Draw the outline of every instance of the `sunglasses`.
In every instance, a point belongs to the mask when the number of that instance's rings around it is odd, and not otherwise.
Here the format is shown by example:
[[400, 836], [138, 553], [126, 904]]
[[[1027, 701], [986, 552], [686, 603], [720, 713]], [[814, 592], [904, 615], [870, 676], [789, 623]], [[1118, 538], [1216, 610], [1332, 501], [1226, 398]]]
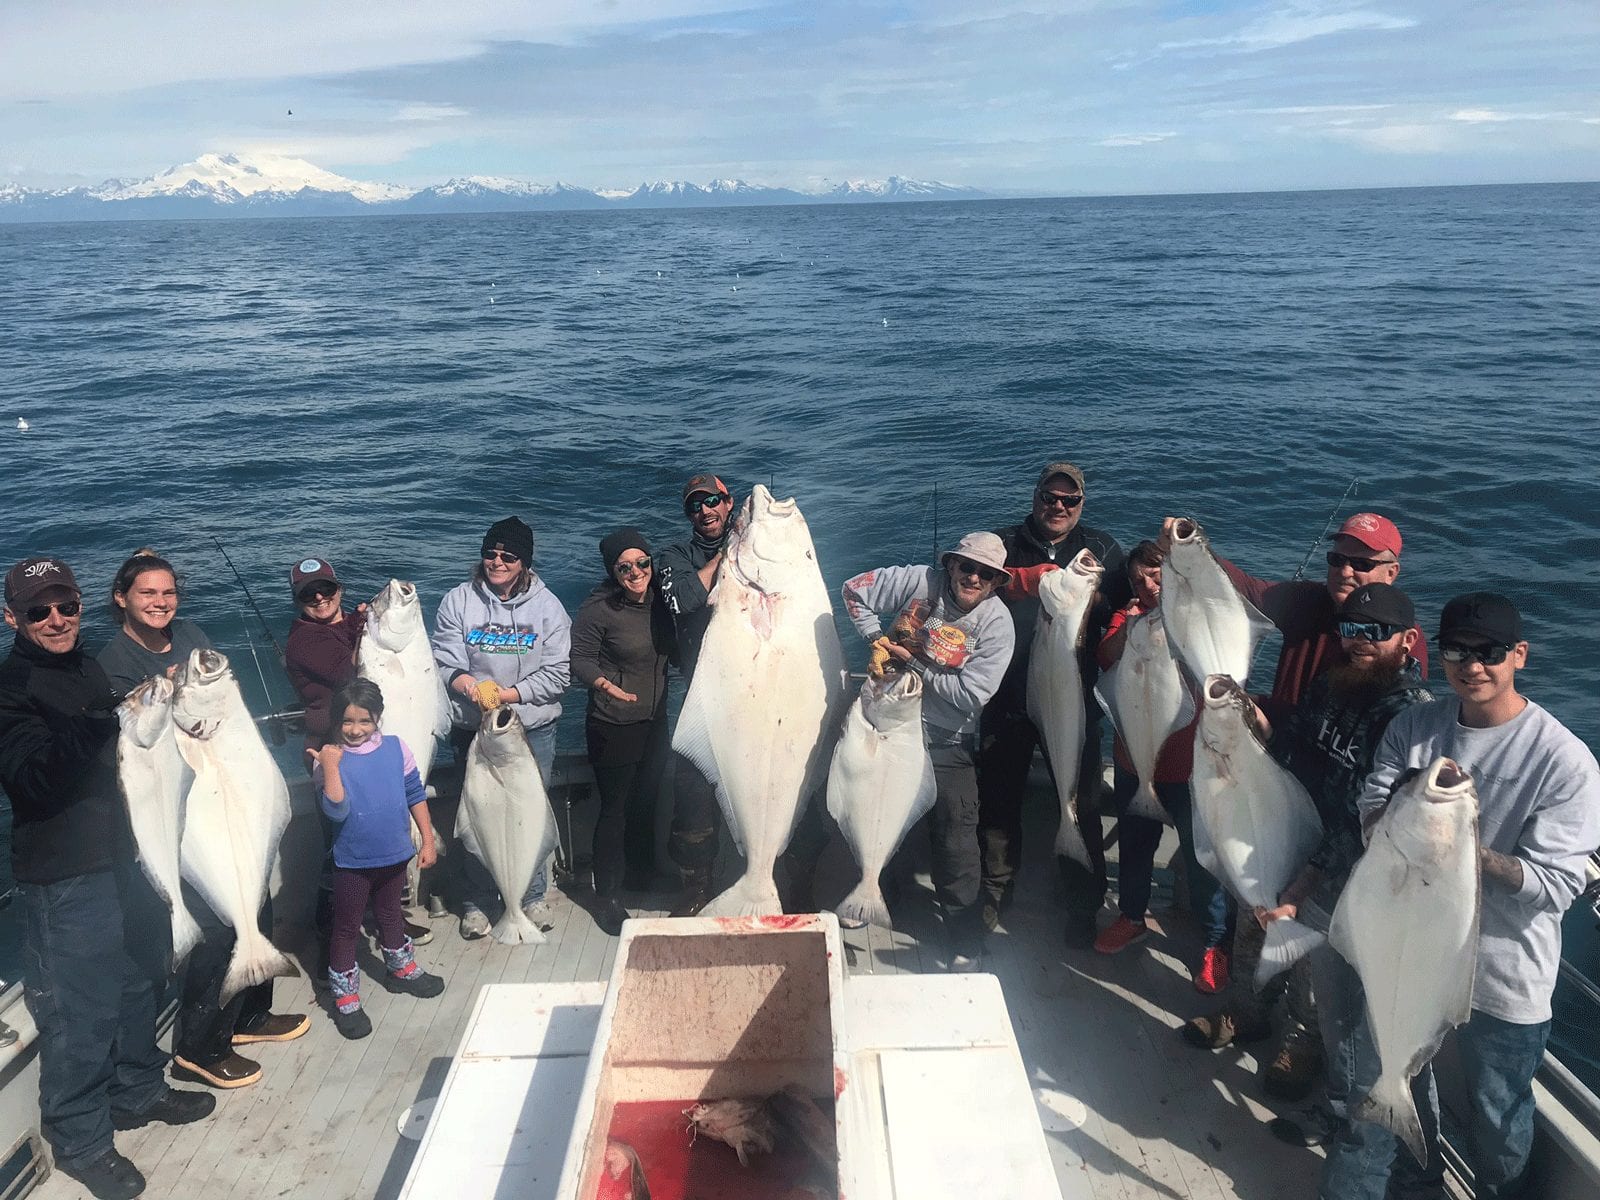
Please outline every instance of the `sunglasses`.
[[1337, 625], [1339, 637], [1352, 640], [1364, 639], [1370, 642], [1384, 642], [1403, 632], [1408, 627], [1379, 622], [1363, 622], [1340, 620]]
[[1080, 494], [1067, 494], [1043, 491], [1036, 492], [1038, 499], [1044, 507], [1061, 507], [1069, 511], [1081, 504], [1084, 497]]
[[1451, 643], [1440, 643], [1440, 656], [1445, 662], [1455, 665], [1465, 665], [1476, 662], [1489, 666], [1501, 665], [1505, 660], [1513, 647], [1500, 644], [1494, 644], [1475, 646], [1467, 646]]
[[983, 583], [990, 583], [994, 582], [1002, 577], [1003, 573], [963, 558], [957, 558], [955, 562], [957, 572], [962, 575], [972, 575], [978, 577]]
[[632, 561], [624, 560], [619, 560], [615, 565], [616, 574], [623, 574], [644, 573], [650, 570], [652, 563], [652, 557], [645, 556]]
[[1371, 572], [1381, 565], [1389, 565], [1397, 560], [1387, 560], [1368, 557], [1346, 555], [1335, 551], [1330, 551], [1326, 556], [1326, 560], [1330, 568], [1341, 569], [1347, 566], [1356, 572], [1365, 573]]
[[731, 498], [726, 494], [718, 493], [716, 494], [700, 494], [692, 497], [684, 503], [686, 514], [692, 517], [698, 514], [705, 507], [719, 507]]
[[483, 553], [481, 558], [486, 562], [500, 562], [510, 565], [518, 565], [521, 561], [520, 556], [505, 550], [491, 550]]
[[25, 617], [30, 624], [38, 624], [48, 620], [53, 611], [67, 618], [77, 617], [83, 608], [80, 600], [74, 600], [52, 604], [44, 604], [32, 606], [25, 610]]
[[323, 603], [337, 595], [339, 590], [338, 586], [321, 585], [303, 590], [298, 597], [300, 603], [308, 605]]

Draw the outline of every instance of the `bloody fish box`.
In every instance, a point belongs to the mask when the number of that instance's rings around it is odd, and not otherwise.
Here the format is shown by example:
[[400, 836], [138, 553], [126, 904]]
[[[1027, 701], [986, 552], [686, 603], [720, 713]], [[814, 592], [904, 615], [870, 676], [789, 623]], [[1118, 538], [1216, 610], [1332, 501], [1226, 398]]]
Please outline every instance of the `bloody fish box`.
[[[682, 1195], [760, 1199], [850, 1193], [850, 1146], [833, 1104], [850, 1066], [843, 1038], [842, 949], [837, 921], [831, 913], [764, 917], [630, 920], [624, 925], [555, 1200], [596, 1200], [629, 1195], [630, 1168], [637, 1165], [655, 1200], [673, 1200]], [[773, 1152], [749, 1155], [703, 1131], [715, 1123], [690, 1124], [690, 1109], [722, 1101], [765, 1101], [783, 1094], [808, 1098], [833, 1123], [835, 1163], [824, 1184], [814, 1137], [809, 1148], [778, 1134]]]

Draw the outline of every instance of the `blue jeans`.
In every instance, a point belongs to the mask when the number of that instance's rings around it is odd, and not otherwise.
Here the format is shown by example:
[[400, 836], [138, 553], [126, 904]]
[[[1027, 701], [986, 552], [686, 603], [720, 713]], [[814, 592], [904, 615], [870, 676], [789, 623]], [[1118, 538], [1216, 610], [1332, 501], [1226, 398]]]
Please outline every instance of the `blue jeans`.
[[[1119, 912], [1131, 921], [1142, 923], [1149, 904], [1153, 880], [1154, 858], [1164, 827], [1160, 821], [1127, 813], [1127, 808], [1138, 787], [1137, 775], [1118, 764], [1114, 769], [1113, 798], [1118, 816], [1119, 860], [1118, 895]], [[1188, 883], [1190, 911], [1201, 921], [1206, 948], [1222, 945], [1226, 930], [1226, 895], [1214, 878], [1200, 866], [1193, 852], [1192, 797], [1188, 783], [1156, 783], [1155, 792], [1175, 824]]]
[[[1319, 1194], [1322, 1200], [1383, 1200], [1386, 1195], [1442, 1196], [1443, 1166], [1437, 1149], [1440, 1109], [1431, 1065], [1412, 1080], [1412, 1094], [1430, 1151], [1430, 1163], [1420, 1164], [1388, 1129], [1375, 1123], [1349, 1120], [1349, 1107], [1364, 1098], [1379, 1076], [1379, 1060], [1366, 1018], [1364, 996], [1357, 974], [1331, 947], [1323, 946], [1311, 958], [1328, 1066], [1327, 1099], [1342, 1126], [1329, 1146]], [[1467, 1157], [1475, 1175], [1475, 1194], [1488, 1200], [1507, 1200], [1521, 1195], [1534, 1129], [1533, 1073], [1542, 1059], [1551, 1024], [1516, 1025], [1475, 1010], [1456, 1034], [1470, 1108]]]
[[[476, 851], [463, 844], [462, 869], [465, 889], [464, 908], [467, 912], [491, 909], [499, 893], [492, 876]], [[548, 790], [552, 776], [556, 747], [556, 721], [527, 731], [527, 740], [539, 769], [543, 785]], [[546, 865], [540, 864], [521, 902], [521, 908], [543, 900], [548, 886]]]
[[141, 1113], [167, 1094], [164, 1072], [168, 1057], [156, 1044], [156, 1020], [167, 969], [169, 919], [135, 863], [113, 870], [78, 876], [47, 884], [19, 883], [25, 922], [23, 983], [25, 1002], [39, 1030], [41, 1128], [59, 1165], [76, 1166], [98, 1156], [113, 1146], [112, 1109]]

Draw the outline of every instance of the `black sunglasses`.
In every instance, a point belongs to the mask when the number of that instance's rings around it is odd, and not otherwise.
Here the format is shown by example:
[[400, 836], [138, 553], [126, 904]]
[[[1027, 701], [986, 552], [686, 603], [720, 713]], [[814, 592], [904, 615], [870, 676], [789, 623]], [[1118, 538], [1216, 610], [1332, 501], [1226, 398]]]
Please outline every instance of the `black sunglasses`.
[[44, 604], [32, 606], [25, 610], [25, 616], [28, 622], [32, 624], [42, 623], [48, 619], [53, 611], [64, 617], [71, 618], [76, 617], [80, 614], [82, 607], [81, 601], [75, 600], [51, 604]]
[[686, 501], [684, 506], [687, 515], [691, 517], [696, 516], [704, 507], [718, 507], [731, 498], [726, 493], [717, 493], [715, 494], [697, 494]]
[[1440, 642], [1440, 656], [1445, 662], [1455, 665], [1464, 665], [1479, 661], [1487, 666], [1502, 665], [1513, 647], [1500, 644], [1472, 646]]
[[303, 604], [317, 604], [332, 598], [338, 594], [339, 588], [333, 585], [324, 584], [305, 589], [300, 593], [298, 599]]
[[1381, 565], [1388, 565], [1397, 560], [1387, 560], [1368, 557], [1346, 555], [1335, 551], [1329, 551], [1326, 556], [1326, 560], [1330, 568], [1341, 569], [1347, 566], [1356, 572], [1367, 573], [1372, 571]]
[[521, 561], [520, 556], [506, 550], [491, 550], [483, 553], [482, 557], [485, 562], [501, 562], [511, 565], [518, 565]]
[[982, 582], [991, 583], [1001, 578], [1003, 573], [964, 558], [956, 558], [955, 564], [959, 574], [977, 576]]
[[634, 560], [618, 560], [614, 567], [617, 574], [624, 574], [643, 573], [651, 569], [652, 561], [651, 556], [644, 556]]
[[1380, 622], [1364, 622], [1340, 620], [1337, 627], [1340, 637], [1351, 640], [1364, 639], [1370, 642], [1384, 642], [1403, 632], [1408, 627]]
[[1066, 494], [1039, 490], [1037, 494], [1039, 501], [1046, 507], [1060, 507], [1070, 510], [1076, 508], [1082, 501], [1084, 497], [1080, 494]]

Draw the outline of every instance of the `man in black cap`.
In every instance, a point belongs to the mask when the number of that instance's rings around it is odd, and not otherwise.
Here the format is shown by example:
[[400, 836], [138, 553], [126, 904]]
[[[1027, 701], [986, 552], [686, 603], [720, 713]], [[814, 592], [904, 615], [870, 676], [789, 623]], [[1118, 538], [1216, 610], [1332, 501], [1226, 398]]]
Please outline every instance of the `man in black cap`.
[[4, 620], [16, 633], [10, 654], [0, 665], [0, 781], [13, 807], [12, 867], [25, 912], [24, 997], [39, 1032], [41, 1127], [59, 1169], [81, 1182], [96, 1198], [135, 1197], [144, 1192], [144, 1176], [114, 1147], [113, 1130], [193, 1122], [213, 1111], [214, 1096], [170, 1089], [162, 1076], [167, 1059], [156, 1043], [156, 1018], [166, 974], [168, 947], [153, 932], [169, 924], [136, 862], [116, 779], [117, 697], [100, 665], [81, 648], [81, 594], [68, 564], [47, 556], [19, 562], [6, 576]]
[[1035, 749], [1042, 741], [1027, 712], [1027, 680], [1033, 631], [1039, 612], [1038, 586], [1041, 574], [1061, 568], [1087, 547], [1103, 565], [1102, 588], [1092, 607], [1079, 663], [1085, 692], [1086, 727], [1077, 805], [1080, 827], [1093, 867], [1087, 868], [1065, 857], [1058, 859], [1067, 895], [1067, 940], [1086, 949], [1093, 944], [1107, 883], [1098, 799], [1103, 783], [1100, 707], [1093, 693], [1099, 670], [1095, 652], [1112, 613], [1132, 599], [1123, 549], [1109, 533], [1080, 523], [1085, 492], [1083, 471], [1070, 462], [1053, 462], [1042, 470], [1033, 493], [1031, 513], [1022, 523], [996, 530], [1006, 549], [1005, 566], [1012, 578], [1000, 595], [1013, 616], [1016, 649], [1002, 683], [982, 714], [978, 768], [985, 924], [992, 930], [1014, 889], [1021, 856], [1022, 804]]
[[[1271, 992], [1256, 992], [1255, 975], [1269, 923], [1289, 918], [1325, 934], [1340, 893], [1363, 849], [1358, 803], [1384, 731], [1399, 713], [1431, 700], [1413, 652], [1417, 641], [1414, 606], [1403, 591], [1387, 583], [1370, 583], [1353, 590], [1336, 612], [1335, 625], [1342, 662], [1316, 675], [1281, 727], [1271, 730], [1271, 752], [1307, 787], [1323, 823], [1323, 838], [1295, 879], [1280, 893], [1278, 906], [1242, 915], [1228, 984], [1219, 1013], [1196, 1018], [1185, 1025], [1184, 1036], [1193, 1045], [1208, 1047], [1260, 1040], [1270, 1035]], [[1301, 1027], [1292, 1011], [1278, 1052], [1270, 1059], [1264, 1082], [1267, 1091], [1284, 1099], [1302, 1099], [1317, 1082], [1322, 1061], [1316, 1031]], [[1298, 962], [1291, 985], [1311, 992], [1312, 967]], [[1315, 994], [1325, 991], [1319, 975]], [[1257, 728], [1267, 729], [1264, 715]]]
[[[702, 472], [689, 479], [683, 490], [683, 510], [691, 525], [690, 540], [665, 547], [655, 558], [658, 593], [672, 620], [676, 637], [678, 662], [686, 682], [691, 682], [711, 613], [709, 595], [732, 524], [733, 504], [731, 495], [719, 476]], [[714, 789], [686, 758], [672, 754], [673, 812], [668, 849], [682, 876], [683, 895], [670, 912], [672, 916], [694, 916], [709, 902], [722, 821]]]
[[[1448, 756], [1477, 785], [1481, 881], [1479, 938], [1469, 1020], [1455, 1034], [1470, 1112], [1465, 1146], [1475, 1196], [1500, 1199], [1541, 1194], [1526, 1176], [1535, 1123], [1532, 1076], [1542, 1061], [1551, 1026], [1551, 999], [1560, 966], [1563, 915], [1584, 888], [1587, 856], [1600, 842], [1600, 767], [1585, 743], [1517, 689], [1516, 676], [1530, 657], [1517, 607], [1503, 595], [1479, 591], [1454, 598], [1443, 608], [1436, 645], [1454, 695], [1400, 714], [1386, 730], [1359, 805], [1369, 832], [1403, 773]], [[1391, 1171], [1414, 1189], [1406, 1194], [1444, 1195], [1440, 1155], [1419, 1166], [1386, 1126], [1346, 1119], [1330, 1142], [1319, 1194], [1329, 1200], [1361, 1200], [1384, 1196]], [[1362, 1096], [1378, 1077], [1378, 1060], [1357, 1002], [1345, 1015], [1349, 1096]], [[1426, 1065], [1412, 1082], [1423, 1126], [1435, 1138], [1439, 1127], [1437, 1097]]]

